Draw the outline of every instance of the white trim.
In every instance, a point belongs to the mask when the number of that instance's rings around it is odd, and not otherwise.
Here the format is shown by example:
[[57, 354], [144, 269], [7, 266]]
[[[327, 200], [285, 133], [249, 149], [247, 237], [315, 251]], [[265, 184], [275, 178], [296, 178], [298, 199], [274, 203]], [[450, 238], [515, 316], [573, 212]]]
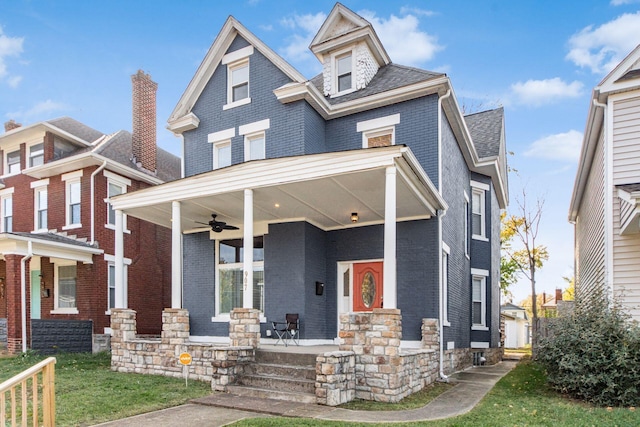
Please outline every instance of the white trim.
[[443, 246], [442, 248], [445, 253], [449, 255], [450, 253], [450, 249], [449, 245], [445, 244], [447, 243], [442, 242], [442, 246]]
[[399, 124], [400, 122], [400, 113], [387, 116], [369, 120], [358, 122], [356, 126], [357, 128], [357, 132], [364, 132], [374, 130]]
[[45, 178], [47, 179], [37, 180], [39, 181], [34, 181], [30, 183], [30, 187], [33, 189], [41, 187], [46, 186], [49, 184], [49, 178]]
[[[254, 133], [245, 135], [244, 142], [244, 161], [246, 162], [252, 160], [262, 160], [266, 158], [266, 135], [264, 131]], [[261, 140], [263, 141], [262, 145], [262, 149], [265, 155], [257, 158], [251, 151], [251, 143], [256, 140]]]
[[455, 341], [448, 341], [447, 344], [447, 350], [454, 350], [455, 348]]
[[[357, 70], [356, 55], [356, 45], [354, 44], [346, 48], [332, 52], [330, 59], [331, 87], [330, 96], [333, 98], [354, 92], [356, 89], [356, 74]], [[350, 56], [351, 60], [351, 68], [350, 72], [351, 78], [351, 87], [342, 91], [339, 90], [338, 68], [337, 63], [340, 57]]]
[[[222, 139], [224, 140], [217, 141], [213, 143], [212, 152], [212, 169], [218, 169], [222, 167], [229, 166], [232, 164], [231, 139]], [[220, 166], [220, 156], [219, 154], [221, 149], [229, 146], [229, 164], [224, 166]]]
[[221, 64], [225, 65], [240, 61], [248, 57], [254, 53], [254, 49], [253, 45], [250, 45], [232, 52], [228, 53], [223, 56], [221, 60]]
[[[116, 259], [115, 255], [104, 254], [104, 260], [107, 262], [111, 262], [115, 263]], [[124, 261], [124, 265], [131, 265], [132, 261], [132, 259], [130, 258], [125, 258], [127, 257], [123, 258]]]
[[486, 191], [490, 191], [490, 186], [487, 184], [479, 182], [472, 180], [470, 180], [470, 187], [480, 189]]
[[[471, 227], [472, 239], [484, 241], [488, 241], [486, 233], [486, 224], [487, 214], [486, 197], [487, 191], [480, 186], [473, 185], [473, 180], [472, 184], [471, 219]], [[474, 215], [480, 215], [480, 234], [474, 233], [473, 225], [473, 221]], [[477, 194], [479, 197], [480, 204], [478, 213], [474, 212], [474, 208], [475, 206], [473, 198]]]
[[105, 177], [111, 180], [116, 181], [121, 184], [125, 185], [130, 188], [132, 182], [131, 180], [127, 178], [104, 169], [103, 173], [104, 177]]
[[[77, 261], [65, 259], [57, 259], [53, 261], [54, 275], [54, 293], [53, 297], [54, 309], [49, 313], [54, 314], [78, 314], [78, 272]], [[59, 271], [60, 267], [66, 267], [69, 266], [76, 266], [75, 289], [75, 307], [59, 307], [59, 299], [60, 295], [59, 286], [60, 273]]]
[[[34, 190], [33, 197], [34, 195], [34, 203], [33, 207], [34, 215], [34, 232], [43, 232], [48, 230], [48, 197], [49, 198], [47, 185], [49, 181], [48, 179], [35, 182], [40, 183], [46, 180], [46, 184], [40, 184], [36, 186], [31, 185]], [[44, 210], [47, 210], [47, 227], [38, 227], [39, 213], [40, 213], [39, 198], [40, 194], [46, 191], [47, 205]]]
[[266, 130], [270, 128], [270, 119], [266, 119], [239, 126], [238, 131], [238, 135], [246, 135]]
[[82, 177], [83, 175], [83, 171], [82, 169], [70, 172], [61, 175], [61, 179], [62, 181], [66, 181]]
[[[14, 231], [13, 226], [15, 216], [14, 201], [13, 199], [14, 187], [11, 187], [11, 191], [3, 192], [0, 196], [0, 230], [3, 232], [10, 232]], [[5, 201], [11, 199], [11, 216], [10, 214], [11, 222], [11, 230], [5, 230]]]
[[390, 127], [382, 128], [364, 132], [362, 134], [362, 148], [369, 148], [369, 139], [386, 135], [390, 135], [391, 137], [390, 145], [395, 145], [395, 126]]
[[[225, 110], [250, 103], [251, 102], [250, 89], [251, 84], [250, 81], [250, 62], [248, 57], [243, 57], [234, 62], [227, 63], [227, 103], [223, 106], [223, 110]], [[233, 101], [233, 91], [234, 87], [239, 87], [244, 85], [246, 83], [247, 89], [247, 96], [243, 98]], [[246, 68], [247, 70], [246, 82], [243, 80], [237, 81], [234, 86], [233, 71]]]
[[442, 310], [443, 318], [442, 320], [443, 326], [450, 326], [448, 314], [448, 302], [449, 280], [449, 265], [450, 247], [446, 243], [442, 242], [441, 264], [442, 278]]
[[226, 110], [244, 105], [249, 104], [251, 103], [251, 99], [252, 98], [248, 97], [234, 102], [228, 103], [223, 106], [223, 110]]
[[235, 131], [235, 127], [211, 133], [208, 134], [208, 143], [214, 143], [221, 142], [232, 138], [236, 136]]
[[484, 269], [471, 268], [471, 274], [475, 276], [479, 276], [488, 277], [489, 275], [489, 271]]
[[485, 349], [490, 348], [489, 342], [483, 342], [471, 341], [470, 343], [470, 347], [473, 348], [480, 348]]
[[9, 187], [11, 188], [7, 188], [0, 190], [0, 197], [6, 196], [9, 195], [14, 194], [15, 188], [16, 187]]

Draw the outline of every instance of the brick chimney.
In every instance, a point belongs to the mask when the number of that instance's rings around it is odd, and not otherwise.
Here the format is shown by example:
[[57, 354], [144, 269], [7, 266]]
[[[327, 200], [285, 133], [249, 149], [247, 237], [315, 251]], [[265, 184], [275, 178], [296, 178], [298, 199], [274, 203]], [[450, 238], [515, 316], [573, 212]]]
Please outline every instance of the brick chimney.
[[4, 123], [4, 126], [5, 132], [8, 132], [14, 129], [18, 128], [22, 126], [22, 124], [16, 122], [12, 119]]
[[155, 173], [157, 168], [156, 121], [156, 93], [158, 85], [152, 81], [150, 75], [146, 74], [141, 70], [138, 70], [137, 74], [131, 76], [133, 91], [133, 110], [132, 145], [133, 161], [145, 169]]
[[556, 303], [563, 300], [562, 289], [558, 289], [558, 287], [555, 291], [556, 295], [555, 297]]

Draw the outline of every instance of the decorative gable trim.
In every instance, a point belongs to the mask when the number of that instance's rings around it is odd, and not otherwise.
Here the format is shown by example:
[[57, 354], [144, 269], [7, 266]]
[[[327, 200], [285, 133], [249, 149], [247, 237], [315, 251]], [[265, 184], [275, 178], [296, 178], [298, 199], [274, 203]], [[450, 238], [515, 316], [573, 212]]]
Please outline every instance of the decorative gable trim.
[[[640, 191], [628, 191], [623, 188], [618, 188], [618, 194], [620, 205], [620, 229], [619, 231], [620, 235], [625, 235], [636, 234], [640, 232]], [[633, 185], [633, 187], [638, 188], [637, 184]]]
[[[595, 90], [600, 94], [623, 91], [637, 88], [640, 84], [640, 45], [639, 45], [605, 77]], [[599, 101], [604, 102], [601, 94]]]
[[[184, 92], [169, 118], [167, 127], [176, 134], [198, 127], [199, 121], [191, 111], [193, 107], [202, 93], [206, 85], [221, 62], [232, 42], [238, 34], [269, 60], [294, 82], [304, 83], [307, 79], [247, 29], [238, 21], [230, 16], [227, 20], [205, 56], [196, 73]], [[193, 119], [184, 119], [191, 114]]]

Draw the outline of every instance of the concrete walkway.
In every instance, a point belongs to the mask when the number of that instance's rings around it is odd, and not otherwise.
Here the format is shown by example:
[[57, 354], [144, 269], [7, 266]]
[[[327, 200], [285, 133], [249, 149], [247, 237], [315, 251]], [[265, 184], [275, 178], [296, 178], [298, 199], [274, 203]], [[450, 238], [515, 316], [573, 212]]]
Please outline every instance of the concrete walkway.
[[504, 361], [496, 365], [476, 367], [454, 374], [449, 378], [456, 385], [420, 409], [393, 411], [358, 411], [319, 405], [238, 396], [225, 393], [217, 393], [194, 400], [189, 404], [106, 423], [99, 424], [100, 427], [156, 427], [182, 425], [210, 427], [223, 426], [246, 418], [272, 416], [299, 417], [327, 420], [378, 423], [391, 423], [435, 420], [457, 416], [471, 411], [502, 377], [515, 367], [517, 361]]

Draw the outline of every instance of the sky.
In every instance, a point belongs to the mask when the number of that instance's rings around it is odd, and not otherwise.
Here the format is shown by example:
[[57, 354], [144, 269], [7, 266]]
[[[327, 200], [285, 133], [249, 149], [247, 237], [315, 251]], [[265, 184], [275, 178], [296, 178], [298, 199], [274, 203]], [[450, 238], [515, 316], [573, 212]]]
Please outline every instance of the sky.
[[[371, 22], [394, 63], [445, 73], [450, 77], [459, 104], [468, 113], [504, 106], [505, 111], [507, 150], [513, 153], [508, 160], [512, 171], [509, 178], [510, 202], [509, 213], [518, 213], [517, 206], [525, 193], [528, 205], [544, 199], [538, 242], [548, 247], [550, 258], [537, 273], [537, 293], [567, 287], [563, 277], [573, 276], [573, 227], [567, 217], [592, 89], [640, 42], [640, 0], [551, 0], [486, 1], [436, 0], [378, 1], [343, 0], [343, 4]], [[229, 3], [220, 1], [82, 0], [0, 0], [0, 121], [12, 119], [26, 125], [67, 115], [105, 133], [131, 129], [131, 75], [141, 68], [157, 82], [158, 143], [162, 148], [180, 155], [180, 140], [166, 129], [166, 122], [229, 14], [233, 16], [309, 79], [322, 71], [319, 63], [307, 47], [335, 2], [319, 0], [238, 0]], [[515, 303], [521, 302], [530, 292], [530, 285], [524, 278], [511, 288]]]

